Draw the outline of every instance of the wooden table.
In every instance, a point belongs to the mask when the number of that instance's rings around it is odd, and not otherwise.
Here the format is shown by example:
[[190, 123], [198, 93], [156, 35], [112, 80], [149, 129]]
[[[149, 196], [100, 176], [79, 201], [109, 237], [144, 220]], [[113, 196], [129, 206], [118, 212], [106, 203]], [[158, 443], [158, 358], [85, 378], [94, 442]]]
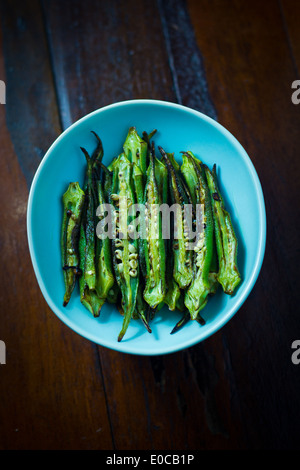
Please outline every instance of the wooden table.
[[[299, 449], [300, 393], [300, 366], [292, 362], [292, 342], [300, 338], [300, 316], [295, 304], [299, 289], [299, 149], [300, 107], [292, 102], [292, 83], [299, 78], [300, 57], [299, 0], [242, 1], [220, 0], [58, 1], [1, 1], [0, 60], [0, 79], [6, 83], [6, 105], [0, 104], [0, 193], [1, 209], [0, 254], [1, 263], [0, 338], [6, 344], [6, 364], [0, 365], [0, 449], [92, 449], [123, 450]], [[208, 114], [234, 134], [250, 155], [261, 181], [265, 198], [268, 226], [266, 253], [261, 273], [252, 292], [238, 313], [224, 328], [202, 343], [181, 352], [157, 357], [139, 357], [115, 352], [91, 343], [66, 327], [49, 309], [38, 287], [29, 255], [26, 230], [27, 197], [33, 176], [48, 147], [63, 130], [85, 114], [110, 103], [135, 98], [149, 98], [181, 103]]]

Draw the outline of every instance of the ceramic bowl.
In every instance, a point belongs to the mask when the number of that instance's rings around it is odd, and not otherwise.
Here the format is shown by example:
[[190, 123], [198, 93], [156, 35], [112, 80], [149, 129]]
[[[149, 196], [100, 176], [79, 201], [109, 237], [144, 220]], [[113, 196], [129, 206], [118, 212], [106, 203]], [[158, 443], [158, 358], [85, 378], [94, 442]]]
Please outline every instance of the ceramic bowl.
[[[264, 255], [266, 236], [266, 219], [263, 193], [259, 179], [251, 160], [242, 146], [224, 127], [206, 115], [178, 104], [153, 100], [133, 100], [116, 103], [97, 110], [80, 119], [63, 132], [51, 146], [38, 167], [31, 186], [28, 203], [27, 224], [29, 248], [36, 277], [43, 295], [50, 308], [69, 328], [96, 344], [125, 353], [141, 355], [156, 355], [172, 353], [192, 346], [204, 340], [224, 326], [238, 311], [247, 298], [254, 286], [260, 271]], [[77, 181], [83, 186], [85, 162], [80, 146], [84, 147], [91, 153], [95, 147], [95, 138], [91, 132], [92, 129], [101, 137], [104, 149], [103, 163], [108, 165], [114, 156], [119, 154], [130, 126], [135, 126], [138, 132], [157, 130], [154, 140], [157, 149], [158, 144], [168, 152], [174, 152], [176, 160], [181, 161], [180, 152], [190, 150], [210, 167], [216, 162], [222, 192], [239, 241], [238, 264], [243, 280], [233, 296], [225, 295], [220, 288], [216, 295], [210, 299], [202, 314], [207, 323], [203, 326], [191, 321], [175, 334], [169, 334], [182, 315], [179, 311], [171, 312], [165, 307], [159, 311], [151, 324], [152, 334], [148, 333], [140, 320], [132, 320], [122, 341], [118, 342], [117, 337], [122, 325], [122, 318], [114, 305], [104, 304], [99, 318], [94, 318], [80, 302], [79, 289], [75, 290], [67, 307], [62, 306], [64, 289], [60, 250], [60, 235], [62, 216], [62, 195], [71, 181]]]

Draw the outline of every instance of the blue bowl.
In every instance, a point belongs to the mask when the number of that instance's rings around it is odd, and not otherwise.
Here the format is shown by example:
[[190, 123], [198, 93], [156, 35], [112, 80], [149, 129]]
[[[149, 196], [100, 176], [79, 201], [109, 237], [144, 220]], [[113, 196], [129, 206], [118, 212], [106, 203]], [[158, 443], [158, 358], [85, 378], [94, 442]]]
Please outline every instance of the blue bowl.
[[[78, 334], [99, 345], [126, 353], [141, 355], [157, 355], [171, 353], [194, 345], [210, 336], [226, 324], [240, 308], [250, 293], [258, 277], [264, 256], [266, 236], [266, 220], [264, 200], [259, 178], [249, 157], [237, 140], [222, 126], [204, 114], [177, 104], [152, 100], [133, 100], [113, 104], [95, 111], [77, 121], [59, 136], [47, 152], [37, 170], [29, 194], [27, 217], [27, 229], [30, 253], [37, 280], [44, 297], [52, 311], [67, 325]], [[202, 314], [206, 321], [204, 326], [191, 321], [175, 334], [169, 334], [181, 316], [181, 312], [171, 312], [165, 307], [159, 311], [151, 324], [153, 333], [148, 333], [140, 320], [132, 320], [122, 342], [116, 342], [122, 323], [122, 317], [113, 305], [104, 304], [99, 318], [94, 318], [80, 302], [79, 291], [74, 291], [67, 308], [62, 306], [64, 290], [60, 253], [60, 235], [62, 216], [62, 195], [71, 181], [77, 181], [83, 186], [85, 160], [79, 147], [83, 146], [91, 153], [95, 147], [95, 139], [90, 130], [97, 132], [104, 145], [104, 164], [109, 164], [114, 156], [119, 154], [130, 126], [135, 126], [140, 133], [157, 129], [154, 139], [155, 144], [161, 146], [168, 152], [175, 152], [176, 159], [181, 162], [180, 152], [190, 150], [210, 167], [217, 164], [221, 190], [231, 215], [239, 242], [238, 261], [242, 281], [234, 296], [225, 295], [220, 288], [215, 296], [210, 299]]]

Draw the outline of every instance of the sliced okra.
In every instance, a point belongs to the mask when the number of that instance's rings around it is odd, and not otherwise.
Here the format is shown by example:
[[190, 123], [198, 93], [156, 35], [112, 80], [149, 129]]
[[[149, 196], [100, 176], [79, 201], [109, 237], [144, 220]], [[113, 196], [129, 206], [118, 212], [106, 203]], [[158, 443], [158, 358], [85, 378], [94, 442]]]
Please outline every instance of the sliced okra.
[[135, 127], [130, 127], [126, 138], [123, 147], [124, 153], [127, 158], [131, 163], [135, 163], [140, 169], [144, 176], [146, 174], [147, 166], [148, 147], [148, 143], [144, 139], [139, 136]]
[[84, 203], [85, 197], [85, 193], [80, 187], [78, 182], [73, 182], [69, 184], [67, 191], [63, 195], [62, 199], [63, 205], [63, 217], [61, 233], [61, 252], [65, 289], [63, 304], [65, 306], [67, 305], [70, 299], [78, 278], [81, 272], [79, 265], [80, 261], [78, 248], [80, 227]]
[[144, 298], [153, 310], [163, 301], [166, 291], [165, 270], [166, 266], [165, 255], [165, 242], [162, 231], [162, 215], [159, 209], [162, 203], [162, 196], [157, 183], [158, 172], [166, 171], [165, 167], [161, 168], [161, 163], [156, 158], [154, 150], [154, 145], [152, 145], [150, 156], [150, 162], [147, 173], [147, 179], [144, 198], [145, 206], [146, 237], [143, 241], [144, 245], [145, 260], [146, 266], [146, 283], [144, 293]]
[[117, 158], [113, 167], [112, 190], [110, 196], [110, 202], [113, 208], [113, 212], [116, 228], [115, 236], [112, 240], [112, 255], [115, 277], [119, 287], [121, 295], [121, 307], [124, 314], [123, 324], [117, 340], [121, 341], [125, 334], [135, 310], [139, 283], [139, 268], [138, 261], [135, 267], [129, 262], [134, 258], [130, 255], [138, 255], [138, 247], [137, 238], [129, 238], [128, 227], [133, 219], [129, 212], [129, 206], [135, 202], [135, 195], [132, 177], [132, 165], [123, 152]]
[[206, 179], [205, 173], [192, 152], [183, 152], [183, 163], [181, 167], [181, 171], [185, 178], [186, 182], [191, 194], [193, 194], [195, 206], [195, 211], [200, 209], [202, 218], [202, 226], [198, 232], [194, 248], [193, 271], [193, 279], [185, 294], [185, 304], [189, 311], [192, 319], [195, 320], [200, 310], [204, 308], [207, 303], [208, 297], [211, 290], [211, 281], [209, 277], [213, 253], [213, 218], [212, 214], [210, 194]]
[[[173, 274], [174, 266], [174, 257], [173, 244], [174, 242], [171, 235], [171, 237], [165, 240], [166, 254], [166, 292], [163, 303], [167, 305], [169, 310], [173, 311], [177, 309], [181, 310], [181, 298], [182, 294], [178, 285], [174, 278]], [[161, 178], [157, 180], [159, 185], [162, 189], [163, 181], [166, 187], [163, 190], [162, 197], [164, 201], [170, 205], [171, 199], [169, 191], [168, 178], [168, 172], [166, 166], [163, 162], [160, 162], [164, 167], [167, 172], [165, 173], [161, 173]], [[173, 154], [168, 154], [170, 160], [176, 172], [179, 170], [179, 166], [175, 159]]]

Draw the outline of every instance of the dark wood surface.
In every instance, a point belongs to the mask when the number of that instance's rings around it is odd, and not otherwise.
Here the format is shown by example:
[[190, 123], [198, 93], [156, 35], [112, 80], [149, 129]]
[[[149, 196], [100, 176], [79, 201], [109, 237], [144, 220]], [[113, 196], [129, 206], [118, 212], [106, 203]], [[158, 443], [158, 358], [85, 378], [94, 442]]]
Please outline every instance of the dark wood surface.
[[[6, 364], [0, 365], [0, 449], [80, 449], [131, 450], [300, 449], [300, 365], [292, 364], [292, 342], [300, 338], [300, 317], [297, 303], [299, 287], [299, 189], [300, 107], [291, 102], [291, 83], [299, 78], [300, 54], [299, 1], [190, 0], [66, 1], [4, 1], [0, 8], [0, 79], [6, 82], [6, 105], [0, 105], [0, 212], [1, 220], [0, 243], [1, 275], [0, 308], [0, 338], [6, 345]], [[50, 311], [37, 285], [28, 250], [26, 228], [27, 197], [33, 176], [48, 147], [63, 130], [88, 112], [117, 101], [136, 98], [151, 98], [181, 103], [208, 114], [232, 132], [245, 148], [253, 161], [262, 184], [267, 212], [267, 246], [261, 273], [251, 294], [236, 316], [221, 330], [200, 344], [174, 354], [147, 358], [118, 353], [93, 344], [70, 330]]]

